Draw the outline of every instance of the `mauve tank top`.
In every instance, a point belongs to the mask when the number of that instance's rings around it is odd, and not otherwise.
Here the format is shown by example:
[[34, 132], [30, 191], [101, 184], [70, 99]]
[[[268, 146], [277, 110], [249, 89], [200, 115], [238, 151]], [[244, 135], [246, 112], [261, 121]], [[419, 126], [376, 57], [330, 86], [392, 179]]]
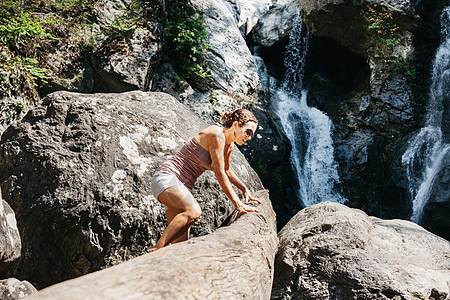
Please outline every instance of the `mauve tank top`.
[[197, 143], [193, 137], [192, 139], [183, 146], [180, 151], [161, 165], [156, 171], [166, 171], [175, 175], [184, 185], [190, 189], [192, 189], [197, 178], [206, 170], [213, 170], [211, 157], [208, 151]]

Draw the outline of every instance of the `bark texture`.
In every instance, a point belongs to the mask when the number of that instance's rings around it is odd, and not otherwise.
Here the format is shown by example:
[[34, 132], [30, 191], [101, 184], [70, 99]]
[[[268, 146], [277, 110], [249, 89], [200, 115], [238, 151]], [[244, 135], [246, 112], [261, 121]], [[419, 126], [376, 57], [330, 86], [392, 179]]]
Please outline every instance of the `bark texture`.
[[46, 288], [28, 299], [32, 300], [43, 299], [197, 299], [270, 299], [273, 274], [273, 262], [278, 243], [275, 227], [275, 215], [270, 203], [267, 191], [260, 191], [254, 194], [263, 202], [259, 207], [262, 213], [249, 213], [241, 216], [229, 226], [223, 227], [209, 235], [192, 239], [187, 242], [177, 244], [166, 247], [154, 253], [146, 254], [116, 266]]

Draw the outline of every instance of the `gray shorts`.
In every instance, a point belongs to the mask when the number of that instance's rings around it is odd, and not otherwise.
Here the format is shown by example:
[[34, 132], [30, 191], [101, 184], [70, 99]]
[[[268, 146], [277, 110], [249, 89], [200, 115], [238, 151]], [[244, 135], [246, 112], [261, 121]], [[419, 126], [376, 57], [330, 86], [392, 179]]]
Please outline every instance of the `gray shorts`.
[[158, 199], [159, 195], [168, 188], [173, 186], [184, 185], [175, 175], [169, 172], [165, 171], [157, 171], [154, 175], [151, 182], [151, 186], [152, 192], [156, 199]]

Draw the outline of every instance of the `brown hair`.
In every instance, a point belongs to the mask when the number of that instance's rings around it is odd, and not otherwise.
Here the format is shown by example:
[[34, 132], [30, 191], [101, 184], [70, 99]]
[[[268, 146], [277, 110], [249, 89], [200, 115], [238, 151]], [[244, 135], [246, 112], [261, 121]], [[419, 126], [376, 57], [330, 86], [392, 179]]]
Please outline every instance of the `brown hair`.
[[222, 118], [221, 120], [223, 124], [226, 128], [228, 128], [232, 126], [234, 121], [238, 122], [239, 126], [243, 127], [246, 123], [250, 122], [254, 122], [258, 125], [258, 121], [252, 112], [246, 109], [238, 109], [232, 112], [228, 111], [227, 111], [222, 114]]

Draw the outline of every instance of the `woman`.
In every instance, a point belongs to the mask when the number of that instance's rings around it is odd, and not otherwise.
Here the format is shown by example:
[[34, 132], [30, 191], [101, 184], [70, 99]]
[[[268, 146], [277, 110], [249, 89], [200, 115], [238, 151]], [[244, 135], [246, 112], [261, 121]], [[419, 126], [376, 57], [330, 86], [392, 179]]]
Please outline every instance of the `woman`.
[[[247, 188], [237, 177], [230, 167], [230, 158], [234, 142], [241, 145], [254, 136], [258, 122], [255, 116], [249, 111], [245, 109], [239, 109], [233, 112], [225, 112], [222, 117], [222, 122], [225, 128], [214, 125], [208, 127], [200, 132], [184, 145], [180, 151], [158, 168], [152, 180], [152, 191], [155, 197], [167, 207], [166, 214], [169, 224], [151, 252], [155, 251], [169, 244], [188, 240], [190, 226], [200, 218], [202, 210], [192, 194], [192, 190], [195, 180], [206, 170], [213, 170], [216, 177], [222, 189], [240, 213], [259, 212], [259, 210], [246, 204], [250, 200], [262, 203], [252, 196]], [[230, 184], [233, 184], [242, 191], [244, 198], [244, 203], [242, 203]]]

